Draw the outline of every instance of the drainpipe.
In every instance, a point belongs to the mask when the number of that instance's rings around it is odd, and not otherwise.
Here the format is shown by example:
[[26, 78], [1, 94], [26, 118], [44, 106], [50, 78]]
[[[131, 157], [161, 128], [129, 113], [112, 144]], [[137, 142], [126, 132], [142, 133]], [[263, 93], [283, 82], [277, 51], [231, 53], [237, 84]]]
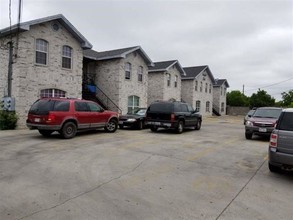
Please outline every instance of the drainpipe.
[[9, 56], [8, 71], [8, 97], [11, 97], [12, 95], [12, 71], [13, 55], [13, 42], [10, 42], [8, 43], [9, 47]]

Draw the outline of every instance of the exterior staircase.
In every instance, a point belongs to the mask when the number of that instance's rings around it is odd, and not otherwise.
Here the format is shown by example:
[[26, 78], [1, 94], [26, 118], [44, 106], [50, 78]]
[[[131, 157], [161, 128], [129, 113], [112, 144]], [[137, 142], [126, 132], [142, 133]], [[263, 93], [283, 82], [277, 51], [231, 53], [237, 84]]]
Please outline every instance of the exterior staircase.
[[115, 104], [113, 100], [112, 100], [106, 95], [104, 91], [103, 91], [97, 86], [93, 84], [89, 85], [87, 84], [83, 84], [82, 97], [84, 99], [93, 101], [97, 103], [102, 107], [107, 110], [115, 111], [119, 113], [120, 115], [122, 112], [122, 111], [119, 107], [119, 106]]
[[217, 116], [221, 116], [220, 112], [218, 111], [220, 110], [219, 106], [218, 106], [214, 104], [213, 103], [213, 107], [212, 110], [213, 114]]

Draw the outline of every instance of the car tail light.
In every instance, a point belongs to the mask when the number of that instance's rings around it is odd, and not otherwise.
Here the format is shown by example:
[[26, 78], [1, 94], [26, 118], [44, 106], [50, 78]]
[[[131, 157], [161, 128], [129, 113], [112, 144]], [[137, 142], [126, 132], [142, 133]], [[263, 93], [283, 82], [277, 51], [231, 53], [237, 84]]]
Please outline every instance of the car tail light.
[[276, 148], [277, 146], [277, 141], [278, 135], [277, 134], [273, 134], [272, 132], [270, 139], [269, 147], [270, 146], [272, 148]]
[[171, 115], [171, 122], [174, 122], [175, 120], [175, 114], [173, 112]]
[[55, 115], [51, 114], [49, 114], [47, 119], [46, 122], [50, 123], [55, 121], [56, 117]]

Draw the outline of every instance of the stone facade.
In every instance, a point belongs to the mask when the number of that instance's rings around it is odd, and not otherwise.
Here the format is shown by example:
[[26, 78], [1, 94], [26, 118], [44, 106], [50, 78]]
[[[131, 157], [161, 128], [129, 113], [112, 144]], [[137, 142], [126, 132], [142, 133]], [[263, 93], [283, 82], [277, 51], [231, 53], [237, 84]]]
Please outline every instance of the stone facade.
[[214, 108], [222, 115], [226, 115], [226, 103], [227, 97], [226, 99], [227, 90], [227, 86], [224, 84], [220, 85], [222, 86], [214, 86], [213, 98]]
[[[113, 59], [101, 61], [94, 61], [88, 64], [86, 68], [88, 72], [94, 71], [95, 77], [95, 84], [117, 105], [122, 110], [122, 114], [126, 114], [128, 111], [128, 98], [132, 96], [139, 97], [139, 107], [147, 107], [148, 80], [148, 76], [147, 73], [148, 67], [146, 63], [140, 54], [136, 50], [125, 57], [127, 58]], [[125, 79], [125, 67], [126, 63], [131, 63], [131, 68], [130, 79]], [[142, 77], [142, 81], [138, 81], [138, 71], [141, 66], [143, 71]], [[110, 109], [117, 111], [113, 105]], [[102, 99], [97, 92], [97, 96]]]
[[[148, 105], [149, 105], [153, 102], [159, 100], [165, 100], [163, 101], [172, 100], [181, 101], [181, 75], [179, 71], [174, 64], [168, 71], [162, 72], [153, 72], [148, 74], [149, 76], [148, 98]], [[168, 87], [168, 77], [169, 73], [171, 76], [170, 84]], [[175, 80], [177, 76], [177, 85], [175, 88]]]
[[[206, 116], [211, 115], [212, 115], [213, 99], [213, 82], [205, 70], [204, 72], [200, 74], [194, 79], [183, 79], [182, 82], [182, 100], [191, 104], [195, 110], [197, 108], [201, 114]], [[200, 105], [196, 105], [197, 101]], [[197, 83], [197, 89], [196, 86], [196, 81]]]
[[[65, 91], [67, 97], [74, 97], [81, 98], [82, 88], [82, 67], [83, 53], [79, 42], [59, 23], [59, 31], [52, 30], [52, 22], [56, 23], [56, 21], [51, 21], [31, 26], [29, 31], [26, 31], [19, 34], [19, 39], [18, 50], [13, 52], [18, 56], [14, 59], [13, 68], [12, 96], [15, 97], [16, 103], [16, 111], [19, 117], [18, 126], [20, 127], [24, 127], [28, 111], [33, 102], [40, 98], [40, 92], [44, 89], [57, 89]], [[1, 72], [0, 77], [0, 96], [6, 95], [7, 87], [8, 55], [8, 50], [1, 49], [0, 56]], [[36, 64], [36, 39], [42, 39], [48, 41], [48, 54], [47, 65]], [[62, 68], [62, 46], [68, 46], [72, 48], [72, 64], [71, 69], [66, 69]], [[1, 39], [6, 43], [10, 39]], [[13, 40], [15, 43], [15, 36]]]

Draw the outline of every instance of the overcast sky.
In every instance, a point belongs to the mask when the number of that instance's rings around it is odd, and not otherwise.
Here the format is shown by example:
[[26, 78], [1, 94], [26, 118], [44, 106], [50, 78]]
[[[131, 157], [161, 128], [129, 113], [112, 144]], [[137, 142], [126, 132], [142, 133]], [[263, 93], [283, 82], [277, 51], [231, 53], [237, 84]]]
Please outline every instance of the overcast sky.
[[[156, 0], [26, 0], [22, 0], [22, 22], [57, 14], [63, 14], [93, 45], [93, 50], [102, 51], [132, 46], [140, 45], [152, 60], [153, 62], [177, 59], [183, 67], [204, 65], [208, 65], [215, 78], [226, 78], [230, 86], [229, 91], [241, 90], [245, 84], [245, 94], [249, 96], [260, 88], [265, 90], [277, 100], [281, 99], [281, 93], [293, 89], [293, 0], [287, 0]], [[4, 28], [9, 26], [9, 0], [0, 0], [0, 29]], [[12, 24], [17, 23], [18, 11], [18, 0], [11, 0], [11, 12]]]

